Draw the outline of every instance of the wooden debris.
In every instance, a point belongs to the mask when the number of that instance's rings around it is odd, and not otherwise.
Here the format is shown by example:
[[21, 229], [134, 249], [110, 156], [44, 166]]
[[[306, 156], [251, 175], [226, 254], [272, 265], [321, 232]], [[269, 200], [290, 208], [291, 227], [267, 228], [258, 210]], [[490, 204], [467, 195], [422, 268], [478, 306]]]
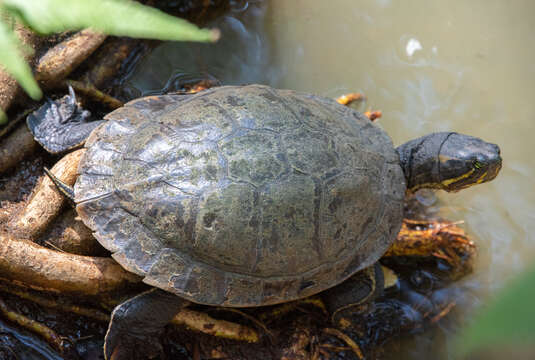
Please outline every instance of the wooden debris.
[[349, 93], [338, 97], [335, 99], [339, 104], [348, 106], [352, 103], [356, 101], [360, 101], [365, 100], [365, 96], [363, 94], [359, 93]]
[[381, 117], [382, 117], [382, 111], [380, 110], [373, 111], [369, 110], [371, 111], [366, 111], [365, 110], [364, 115], [369, 118], [372, 122]]
[[310, 345], [311, 339], [311, 335], [310, 330], [304, 327], [299, 327], [292, 335], [290, 339], [290, 346], [282, 350], [281, 360], [307, 360], [311, 358], [310, 353], [307, 349]]
[[[254, 342], [259, 342], [259, 335], [255, 330], [247, 326], [223, 320], [215, 319], [204, 313], [188, 309], [184, 309], [173, 318], [172, 323], [176, 325], [185, 326], [196, 331], [211, 335], [239, 341]], [[62, 299], [61, 301], [57, 299], [53, 300], [48, 297], [43, 296], [29, 290], [11, 285], [7, 285], [6, 281], [0, 281], [0, 291], [12, 294], [45, 307], [84, 316], [100, 322], [108, 323], [110, 320], [110, 314], [97, 309], [73, 304]], [[113, 306], [118, 304], [117, 298], [109, 304]], [[0, 302], [0, 312], [2, 306]], [[46, 334], [42, 336], [47, 338]]]
[[472, 271], [476, 248], [474, 243], [468, 238], [463, 229], [459, 228], [457, 223], [442, 221], [411, 220], [405, 219], [397, 238], [389, 249], [384, 255], [384, 257], [406, 256], [411, 256], [433, 258], [441, 259], [445, 261], [451, 266], [452, 270], [448, 272], [451, 279], [455, 280], [471, 272]]

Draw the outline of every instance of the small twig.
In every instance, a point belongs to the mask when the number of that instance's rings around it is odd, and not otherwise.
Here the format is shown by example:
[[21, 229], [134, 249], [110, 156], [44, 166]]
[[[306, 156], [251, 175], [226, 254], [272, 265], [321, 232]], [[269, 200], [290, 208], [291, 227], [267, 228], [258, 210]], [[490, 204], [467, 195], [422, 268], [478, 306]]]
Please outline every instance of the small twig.
[[80, 306], [77, 305], [64, 303], [52, 300], [18, 287], [4, 285], [3, 281], [0, 281], [0, 291], [7, 293], [9, 293], [21, 298], [51, 309], [57, 309], [61, 311], [68, 312], [87, 317], [99, 321], [108, 322], [111, 316], [99, 310]]
[[320, 347], [328, 349], [335, 352], [339, 352], [344, 351], [351, 350], [351, 348], [347, 346], [338, 346], [326, 343], [318, 345], [320, 346]]
[[219, 311], [230, 312], [238, 314], [243, 317], [247, 319], [263, 330], [272, 340], [274, 337], [273, 333], [270, 331], [264, 323], [252, 316], [244, 312], [237, 309], [231, 308], [214, 308], [209, 310], [214, 311]]
[[112, 110], [122, 107], [124, 104], [123, 102], [99, 90], [91, 84], [73, 80], [66, 80], [65, 87], [69, 85], [72, 86], [76, 93], [85, 97], [91, 99], [104, 105]]
[[206, 334], [229, 339], [254, 343], [259, 341], [259, 335], [255, 330], [247, 326], [223, 320], [213, 319], [207, 314], [191, 310], [186, 308], [182, 310], [173, 318], [172, 323], [180, 325], [185, 325], [192, 329], [200, 331]]
[[25, 316], [10, 310], [2, 299], [0, 299], [0, 311], [6, 319], [15, 323], [30, 331], [38, 334], [48, 341], [54, 348], [61, 352], [63, 352], [65, 342], [55, 331], [44, 325]]
[[434, 323], [438, 322], [441, 319], [445, 316], [456, 306], [456, 302], [452, 301], [454, 302], [451, 302], [445, 307], [436, 315], [431, 318], [431, 322]]
[[15, 118], [10, 120], [7, 125], [6, 125], [1, 129], [0, 130], [0, 139], [10, 132], [21, 122], [26, 119], [26, 116], [37, 109], [37, 107], [33, 107], [31, 108], [26, 110], [18, 114]]
[[62, 249], [56, 246], [49, 241], [45, 241], [45, 245], [46, 244], [55, 250], [61, 252], [65, 252], [65, 253], [67, 252]]
[[337, 337], [348, 345], [356, 356], [361, 360], [365, 359], [364, 358], [364, 355], [359, 346], [348, 336], [339, 330], [338, 329], [330, 328], [324, 328], [323, 331], [324, 332], [330, 335], [336, 336]]

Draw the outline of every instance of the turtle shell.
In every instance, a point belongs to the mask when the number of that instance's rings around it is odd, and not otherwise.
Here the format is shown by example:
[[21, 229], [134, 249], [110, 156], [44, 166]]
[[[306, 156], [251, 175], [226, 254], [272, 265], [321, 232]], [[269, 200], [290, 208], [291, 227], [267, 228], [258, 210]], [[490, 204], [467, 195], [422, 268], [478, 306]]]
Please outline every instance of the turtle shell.
[[197, 303], [241, 307], [274, 304], [308, 296], [338, 284], [356, 272], [376, 262], [395, 238], [401, 225], [405, 182], [398, 155], [386, 133], [360, 114], [329, 99], [302, 93], [256, 85], [240, 87], [218, 87], [193, 95], [168, 95], [145, 97], [131, 102], [107, 116], [108, 121], [93, 131], [85, 146], [87, 150], [80, 164], [79, 177], [74, 188], [78, 214], [100, 242], [124, 268], [143, 277], [145, 282]]

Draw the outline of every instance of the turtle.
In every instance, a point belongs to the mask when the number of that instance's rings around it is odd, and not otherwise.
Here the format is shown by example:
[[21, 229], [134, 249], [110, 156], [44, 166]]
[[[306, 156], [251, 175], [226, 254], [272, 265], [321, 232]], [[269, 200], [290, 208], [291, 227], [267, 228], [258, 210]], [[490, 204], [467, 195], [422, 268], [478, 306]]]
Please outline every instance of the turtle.
[[283, 303], [322, 293], [331, 313], [350, 310], [379, 294], [382, 287], [382, 269], [376, 265], [401, 228], [406, 193], [426, 188], [454, 191], [495, 179], [501, 167], [500, 147], [477, 138], [454, 132], [431, 133], [395, 147], [385, 131], [358, 112], [331, 99], [311, 94], [261, 85], [215, 87], [195, 94], [171, 94], [143, 97], [130, 102], [99, 120], [89, 121], [89, 114], [77, 106], [72, 89], [65, 101], [49, 102], [27, 118], [27, 124], [37, 140], [50, 151], [63, 151], [84, 144], [86, 150], [79, 165], [79, 174], [73, 189], [54, 178], [55, 183], [75, 204], [78, 215], [117, 262], [127, 270], [141, 276], [152, 289], [128, 300], [114, 308], [105, 341], [104, 350], [106, 359], [127, 359], [157, 354], [160, 349], [158, 336], [167, 322], [181, 309], [192, 303], [226, 307], [255, 307]]

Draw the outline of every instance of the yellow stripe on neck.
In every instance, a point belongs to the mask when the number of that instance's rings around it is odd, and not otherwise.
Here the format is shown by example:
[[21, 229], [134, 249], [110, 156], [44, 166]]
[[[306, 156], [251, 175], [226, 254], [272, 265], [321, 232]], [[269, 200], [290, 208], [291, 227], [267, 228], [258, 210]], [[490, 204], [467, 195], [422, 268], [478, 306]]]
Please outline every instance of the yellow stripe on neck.
[[[468, 172], [456, 178], [448, 179], [445, 180], [440, 183], [444, 185], [444, 186], [448, 186], [451, 184], [466, 178], [470, 176], [475, 170], [474, 168]], [[481, 178], [477, 180], [479, 181]]]
[[487, 172], [484, 172], [476, 182], [478, 184], [480, 184], [485, 181], [485, 177], [487, 176]]

